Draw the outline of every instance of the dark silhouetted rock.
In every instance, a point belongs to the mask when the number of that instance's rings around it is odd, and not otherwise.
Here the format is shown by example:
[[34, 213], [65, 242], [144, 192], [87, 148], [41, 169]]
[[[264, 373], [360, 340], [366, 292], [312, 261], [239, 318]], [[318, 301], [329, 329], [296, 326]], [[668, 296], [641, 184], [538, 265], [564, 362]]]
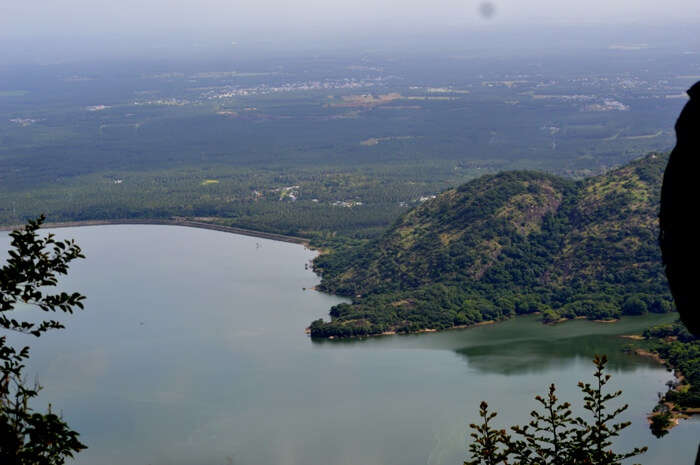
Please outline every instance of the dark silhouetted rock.
[[700, 336], [700, 208], [700, 128], [700, 81], [687, 91], [690, 99], [680, 114], [675, 127], [678, 142], [671, 154], [664, 176], [661, 197], [660, 222], [661, 233], [659, 239], [668, 280], [682, 321], [694, 335]]

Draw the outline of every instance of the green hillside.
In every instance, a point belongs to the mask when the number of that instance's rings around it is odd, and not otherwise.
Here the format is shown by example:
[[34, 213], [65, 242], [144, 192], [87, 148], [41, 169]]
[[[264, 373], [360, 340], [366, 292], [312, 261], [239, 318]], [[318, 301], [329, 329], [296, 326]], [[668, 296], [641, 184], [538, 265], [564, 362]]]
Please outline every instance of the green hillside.
[[340, 304], [331, 309], [331, 322], [314, 321], [311, 326], [311, 335], [320, 337], [361, 335], [448, 328], [507, 318], [516, 314], [542, 312], [544, 321], [578, 317], [609, 319], [624, 314], [667, 311], [672, 307], [663, 272], [657, 242], [657, 206], [666, 156], [652, 154], [606, 174], [579, 181], [574, 181], [542, 173], [517, 171], [484, 176], [457, 188], [448, 190], [404, 214], [383, 236], [368, 244], [344, 249], [318, 257], [314, 265], [322, 275], [321, 290], [353, 298], [351, 304]]

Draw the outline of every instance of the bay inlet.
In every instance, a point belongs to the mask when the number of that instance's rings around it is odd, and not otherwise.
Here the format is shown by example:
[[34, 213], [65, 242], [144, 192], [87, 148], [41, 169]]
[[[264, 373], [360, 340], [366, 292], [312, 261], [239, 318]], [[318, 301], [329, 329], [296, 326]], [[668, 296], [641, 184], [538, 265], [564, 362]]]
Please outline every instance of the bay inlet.
[[[32, 348], [30, 371], [45, 388], [35, 406], [38, 410], [52, 402], [90, 448], [78, 455], [75, 464], [212, 465], [226, 464], [313, 465], [459, 465], [466, 457], [467, 425], [476, 420], [479, 402], [484, 399], [498, 412], [497, 425], [524, 423], [535, 404], [533, 397], [555, 381], [561, 398], [581, 404], [576, 381], [591, 379], [593, 353], [604, 351], [609, 357], [614, 387], [624, 390], [623, 401], [631, 405], [625, 417], [633, 422], [618, 443], [624, 449], [648, 444], [649, 452], [634, 461], [644, 464], [692, 463], [700, 433], [700, 420], [686, 420], [660, 440], [650, 434], [645, 417], [672, 375], [655, 361], [622, 352], [627, 341], [617, 336], [639, 332], [650, 325], [675, 319], [675, 315], [632, 316], [610, 326], [579, 320], [546, 327], [531, 316], [465, 330], [353, 340], [312, 341], [303, 330], [313, 318], [327, 318], [329, 308], [343, 299], [310, 290], [320, 281], [306, 265], [316, 254], [300, 245], [209, 230], [153, 225], [114, 225], [55, 229], [58, 238], [75, 238], [88, 257], [72, 267], [64, 288], [87, 294], [86, 310], [63, 319], [68, 328], [37, 339], [24, 338]], [[0, 233], [3, 255], [10, 241], [6, 233]]]

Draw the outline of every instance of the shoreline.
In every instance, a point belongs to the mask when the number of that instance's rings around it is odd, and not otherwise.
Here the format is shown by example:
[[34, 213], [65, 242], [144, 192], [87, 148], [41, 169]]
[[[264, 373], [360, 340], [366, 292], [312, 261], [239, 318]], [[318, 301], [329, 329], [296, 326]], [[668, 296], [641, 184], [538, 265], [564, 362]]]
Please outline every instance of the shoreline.
[[[495, 324], [502, 320], [486, 320], [474, 324], [453, 326], [448, 328], [440, 329], [428, 328], [407, 332], [398, 332], [394, 330], [387, 331], [380, 333], [361, 335], [349, 336], [341, 337], [332, 335], [325, 337], [316, 337], [316, 339], [323, 340], [348, 340], [390, 336], [401, 336], [428, 333], [438, 333], [456, 330], [464, 330], [482, 326]], [[310, 335], [310, 327], [306, 327], [304, 331], [306, 335]], [[323, 291], [319, 291], [317, 292], [326, 293]], [[335, 294], [327, 294], [331, 296]]]
[[[668, 431], [679, 424], [681, 419], [687, 419], [692, 416], [700, 414], [700, 409], [694, 408], [682, 408], [673, 402], [665, 400], [665, 395], [672, 390], [678, 391], [682, 385], [679, 383], [685, 379], [683, 374], [678, 367], [674, 366], [655, 352], [649, 351], [642, 348], [635, 348], [633, 352], [635, 355], [653, 360], [662, 365], [673, 370], [673, 375], [677, 381], [677, 384], [669, 389], [656, 405], [665, 407], [665, 411], [653, 411], [647, 415], [647, 422], [651, 425], [656, 417], [667, 415], [669, 423], [663, 429], [663, 431]], [[635, 336], [619, 336], [625, 338], [639, 340]]]
[[[641, 348], [637, 348], [632, 352], [638, 356], [648, 358], [653, 360], [660, 364], [668, 367], [672, 367], [670, 363], [669, 363], [658, 355], [657, 353], [653, 352]], [[629, 336], [619, 336], [627, 339], [640, 340]], [[678, 378], [682, 377], [683, 375], [673, 374]], [[674, 371], [679, 374], [679, 371], [673, 366]]]
[[[486, 320], [480, 322], [468, 325], [458, 325], [447, 328], [441, 330], [430, 328], [426, 328], [410, 332], [402, 333], [395, 331], [387, 331], [378, 334], [368, 335], [368, 337], [390, 336], [393, 335], [407, 335], [427, 333], [445, 332], [447, 331], [468, 329], [486, 325], [490, 325], [498, 322], [495, 320]], [[330, 336], [329, 339], [334, 337], [335, 336]], [[357, 336], [360, 337], [365, 337], [363, 336]]]
[[[124, 219], [102, 220], [93, 220], [62, 222], [52, 222], [43, 224], [41, 229], [49, 229], [92, 226], [119, 225], [158, 225], [187, 227], [212, 230], [234, 234], [302, 245], [309, 247], [309, 239], [299, 237], [253, 230], [198, 221], [190, 220], [183, 218], [171, 218], [169, 219]], [[18, 225], [0, 225], [0, 231], [10, 231], [21, 228], [25, 225], [24, 224]]]
[[[375, 337], [397, 335], [404, 335], [437, 332], [466, 329], [484, 325], [488, 325], [506, 321], [525, 315], [516, 315], [508, 318], [496, 320], [489, 320], [467, 325], [457, 325], [442, 329], [424, 328], [418, 330], [406, 332], [386, 331], [381, 333], [361, 335], [345, 336], [316, 336], [320, 339], [359, 339], [369, 337]], [[584, 320], [599, 324], [609, 325], [619, 323], [621, 319], [617, 318], [604, 320], [599, 319], [595, 320], [591, 320], [584, 316], [577, 316], [573, 318], [562, 318], [556, 321], [548, 322], [541, 322], [542, 325], [549, 326], [556, 326], [571, 321], [580, 320]], [[315, 285], [312, 289], [318, 292], [330, 295], [337, 295], [318, 289], [319, 285]], [[623, 335], [618, 336], [622, 338], [637, 339], [637, 336]], [[310, 327], [306, 327], [304, 332], [310, 335]], [[526, 315], [538, 315], [542, 312], [534, 312]]]

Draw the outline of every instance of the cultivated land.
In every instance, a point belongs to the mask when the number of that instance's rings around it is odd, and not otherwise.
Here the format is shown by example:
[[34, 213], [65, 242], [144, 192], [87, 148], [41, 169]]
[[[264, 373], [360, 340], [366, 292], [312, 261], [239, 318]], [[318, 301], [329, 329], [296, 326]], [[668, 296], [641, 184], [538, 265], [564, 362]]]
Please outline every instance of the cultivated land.
[[650, 151], [669, 149], [673, 143], [672, 122], [684, 103], [683, 92], [700, 70], [684, 56], [645, 50], [631, 52], [607, 49], [569, 58], [520, 56], [503, 60], [479, 55], [473, 57], [366, 53], [336, 57], [320, 55], [178, 63], [167, 66], [148, 63], [122, 65], [90, 64], [38, 66], [0, 72], [0, 224], [17, 224], [44, 211], [52, 222], [135, 219], [208, 218], [221, 225], [308, 238], [322, 244], [378, 237], [400, 214], [440, 192], [487, 173], [508, 169], [537, 169], [575, 178], [601, 173]]

